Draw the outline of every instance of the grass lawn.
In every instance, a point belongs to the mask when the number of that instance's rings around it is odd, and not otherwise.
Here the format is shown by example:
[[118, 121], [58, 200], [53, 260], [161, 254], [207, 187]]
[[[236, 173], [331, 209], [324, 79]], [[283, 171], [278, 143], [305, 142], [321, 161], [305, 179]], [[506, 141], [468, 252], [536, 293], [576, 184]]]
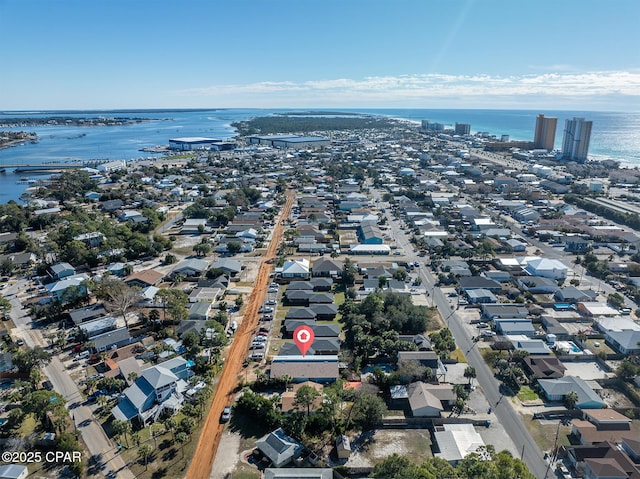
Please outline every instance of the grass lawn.
[[[592, 353], [597, 354], [603, 351], [607, 354], [616, 354], [616, 352], [611, 349], [607, 344], [606, 346], [604, 339], [597, 340], [589, 339], [583, 342], [584, 346], [592, 352]], [[599, 345], [597, 348], [595, 345], [596, 341]]]
[[442, 318], [437, 309], [428, 308], [428, 316], [429, 320], [427, 326], [427, 332], [438, 331], [444, 327], [444, 322]]
[[571, 426], [566, 426], [560, 425], [559, 430], [557, 423], [542, 424], [539, 420], [533, 420], [531, 415], [522, 415], [522, 421], [535, 441], [542, 451], [551, 451], [554, 445], [556, 436], [556, 431], [558, 431], [558, 446], [569, 446], [570, 442], [568, 437], [571, 431]]
[[240, 466], [248, 470], [239, 470], [239, 472], [237, 468], [233, 475], [233, 479], [261, 479], [261, 474], [256, 468], [252, 466], [253, 470], [249, 470], [247, 465], [242, 464], [244, 465]]
[[463, 352], [458, 348], [456, 350], [450, 353], [450, 358], [456, 360], [460, 363], [465, 363], [467, 362]]
[[343, 292], [338, 292], [334, 294], [334, 303], [338, 306], [339, 306], [345, 302], [345, 293]]
[[522, 386], [519, 391], [517, 395], [518, 399], [523, 402], [528, 401], [533, 401], [539, 399], [539, 397], [532, 389], [527, 386]]

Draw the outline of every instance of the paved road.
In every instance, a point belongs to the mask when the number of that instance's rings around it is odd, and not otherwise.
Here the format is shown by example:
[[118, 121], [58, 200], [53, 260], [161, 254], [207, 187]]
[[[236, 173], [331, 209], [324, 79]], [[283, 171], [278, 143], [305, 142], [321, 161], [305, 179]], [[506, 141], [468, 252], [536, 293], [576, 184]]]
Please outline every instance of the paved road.
[[[503, 399], [499, 391], [500, 384], [484, 361], [462, 324], [462, 320], [458, 316], [441, 290], [435, 287], [435, 279], [425, 264], [423, 258], [418, 257], [404, 231], [400, 229], [400, 222], [395, 220], [388, 212], [386, 214], [395, 240], [404, 258], [409, 262], [421, 262], [418, 273], [422, 279], [423, 284], [430, 293], [432, 304], [436, 306], [456, 340], [458, 347], [465, 353], [469, 365], [476, 369], [476, 381], [482, 389], [498, 420], [521, 453], [522, 458], [536, 478], [541, 479], [545, 477], [547, 465], [539, 448], [523, 424], [519, 415], [513, 408], [508, 399]], [[372, 189], [374, 198], [380, 199], [380, 193]]]
[[[133, 475], [124, 462], [121, 456], [115, 452], [115, 447], [106, 435], [100, 424], [96, 422], [91, 410], [87, 407], [80, 404], [83, 398], [77, 386], [58, 357], [54, 356], [49, 364], [42, 369], [44, 373], [52, 383], [54, 390], [64, 396], [70, 409], [70, 414], [76, 428], [81, 434], [91, 456], [95, 457], [103, 466], [99, 467], [101, 473], [105, 475], [109, 474], [120, 479], [134, 479]], [[6, 288], [4, 294], [8, 296], [13, 306], [10, 315], [17, 329], [16, 335], [22, 338], [27, 346], [31, 347], [40, 346], [46, 349], [47, 345], [39, 330], [33, 328], [33, 323], [31, 318], [23, 307], [15, 293], [25, 291], [27, 283], [25, 280], [20, 280]]]

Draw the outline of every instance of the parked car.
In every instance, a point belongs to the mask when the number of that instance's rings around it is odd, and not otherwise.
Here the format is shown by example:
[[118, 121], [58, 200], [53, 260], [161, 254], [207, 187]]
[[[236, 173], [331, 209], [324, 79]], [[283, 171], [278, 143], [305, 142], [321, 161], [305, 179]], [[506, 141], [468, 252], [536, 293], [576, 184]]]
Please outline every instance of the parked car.
[[484, 322], [481, 322], [476, 325], [477, 328], [488, 328], [489, 326], [488, 324]]
[[[276, 305], [277, 303], [277, 301], [273, 300], [269, 300], [265, 303], [268, 305]], [[267, 311], [267, 308], [265, 308], [265, 311]]]
[[262, 335], [258, 335], [254, 338], [253, 342], [256, 343], [263, 343], [267, 341], [267, 337]]
[[265, 349], [265, 345], [263, 343], [255, 342], [253, 344], [252, 342], [250, 349], [253, 350]]
[[253, 353], [249, 355], [249, 359], [255, 361], [261, 360], [264, 358], [264, 354], [262, 353]]
[[225, 406], [221, 415], [220, 421], [223, 423], [225, 423], [229, 421], [230, 420], [231, 412], [231, 408], [230, 406]]
[[261, 321], [271, 321], [273, 319], [273, 315], [269, 314], [266, 314], [261, 317]]

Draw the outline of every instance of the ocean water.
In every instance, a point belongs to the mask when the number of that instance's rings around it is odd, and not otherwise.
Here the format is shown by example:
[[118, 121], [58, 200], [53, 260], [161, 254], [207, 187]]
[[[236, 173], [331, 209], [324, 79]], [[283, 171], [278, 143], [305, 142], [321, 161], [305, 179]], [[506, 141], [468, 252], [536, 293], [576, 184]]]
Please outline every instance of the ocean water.
[[[97, 127], [61, 126], [21, 127], [9, 129], [32, 131], [38, 134], [38, 144], [25, 143], [19, 146], [0, 150], [0, 164], [59, 162], [98, 159], [121, 159], [130, 160], [154, 155], [140, 151], [141, 148], [168, 144], [168, 138], [202, 136], [225, 140], [232, 139], [235, 133], [230, 123], [256, 117], [301, 110], [283, 109], [213, 109], [209, 110], [150, 110], [47, 112], [0, 112], [0, 118], [65, 116], [70, 117], [129, 117], [144, 118], [150, 121], [130, 125]], [[418, 122], [424, 119], [445, 124], [470, 123], [472, 132], [486, 131], [499, 137], [505, 133], [513, 140], [532, 140], [536, 116], [541, 113], [559, 119], [555, 148], [560, 148], [565, 120], [578, 116], [594, 122], [590, 146], [590, 157], [594, 159], [614, 158], [632, 166], [640, 166], [640, 113], [618, 113], [575, 111], [466, 110], [415, 109], [331, 109], [332, 112], [359, 113], [381, 115]], [[24, 175], [16, 175], [10, 170], [0, 177], [0, 203], [18, 199], [28, 185], [15, 183]], [[38, 178], [34, 174], [28, 178]]]

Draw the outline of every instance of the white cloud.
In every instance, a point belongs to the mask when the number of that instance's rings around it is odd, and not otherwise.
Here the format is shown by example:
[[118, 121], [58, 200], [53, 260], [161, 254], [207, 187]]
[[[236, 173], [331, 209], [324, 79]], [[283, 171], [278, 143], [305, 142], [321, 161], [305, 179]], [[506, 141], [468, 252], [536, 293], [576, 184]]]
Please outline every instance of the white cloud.
[[179, 97], [193, 97], [224, 102], [234, 100], [235, 105], [242, 104], [257, 106], [256, 102], [262, 106], [301, 105], [305, 106], [322, 104], [333, 105], [363, 105], [369, 103], [373, 106], [388, 105], [406, 105], [419, 107], [426, 104], [439, 103], [446, 101], [459, 103], [469, 101], [485, 105], [495, 101], [499, 104], [512, 103], [531, 103], [536, 97], [549, 100], [560, 97], [566, 104], [578, 101], [601, 103], [602, 99], [611, 96], [627, 98], [627, 102], [637, 103], [640, 98], [640, 72], [628, 71], [598, 71], [579, 73], [549, 73], [515, 76], [424, 74], [367, 77], [360, 79], [343, 78], [310, 80], [299, 82], [288, 81], [280, 82], [269, 81], [245, 84], [218, 85], [179, 91]]

